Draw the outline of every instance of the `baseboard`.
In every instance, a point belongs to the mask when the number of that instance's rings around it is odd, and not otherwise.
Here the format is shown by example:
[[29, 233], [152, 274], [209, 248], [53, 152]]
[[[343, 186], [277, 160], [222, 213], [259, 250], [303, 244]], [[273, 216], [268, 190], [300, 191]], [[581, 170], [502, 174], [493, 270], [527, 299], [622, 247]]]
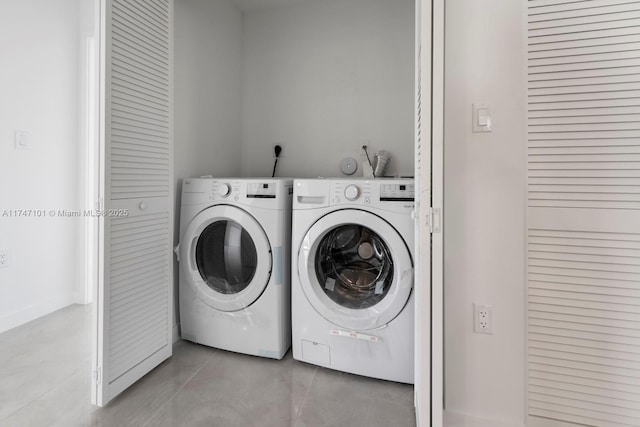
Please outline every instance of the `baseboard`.
[[78, 292], [74, 292], [73, 295], [73, 303], [75, 304], [82, 305], [86, 305], [91, 303], [91, 301], [88, 301], [85, 297], [84, 293]]
[[444, 427], [525, 427], [524, 421], [517, 422], [504, 420], [488, 419], [475, 416], [468, 414], [452, 411], [444, 410]]
[[58, 297], [50, 298], [45, 301], [40, 302], [26, 306], [2, 316], [0, 316], [0, 333], [4, 332], [56, 311], [74, 303], [72, 295], [69, 295], [64, 297]]
[[173, 326], [173, 341], [171, 342], [175, 343], [180, 339], [179, 328], [179, 324], [177, 324]]

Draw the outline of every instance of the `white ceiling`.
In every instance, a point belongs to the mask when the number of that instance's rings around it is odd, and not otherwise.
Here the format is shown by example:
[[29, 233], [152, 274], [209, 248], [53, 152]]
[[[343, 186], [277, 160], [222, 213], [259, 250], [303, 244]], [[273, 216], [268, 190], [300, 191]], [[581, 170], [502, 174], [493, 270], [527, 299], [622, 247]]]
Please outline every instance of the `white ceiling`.
[[301, 3], [309, 3], [318, 0], [233, 0], [243, 12], [253, 12], [281, 6], [288, 6]]

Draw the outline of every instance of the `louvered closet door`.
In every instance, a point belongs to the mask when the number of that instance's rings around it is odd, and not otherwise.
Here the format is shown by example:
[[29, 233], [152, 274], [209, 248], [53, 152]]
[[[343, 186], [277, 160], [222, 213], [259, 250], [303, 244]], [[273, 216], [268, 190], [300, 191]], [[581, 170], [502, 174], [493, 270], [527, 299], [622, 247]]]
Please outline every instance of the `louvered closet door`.
[[622, 0], [531, 0], [527, 2], [528, 22], [528, 246], [528, 406], [530, 426], [550, 426], [571, 423], [593, 426], [640, 426], [640, 1]]
[[443, 422], [443, 240], [442, 226], [444, 151], [443, 118], [444, 92], [444, 22], [445, 0], [417, 0], [416, 5], [416, 126], [415, 164], [416, 202], [415, 253], [417, 261], [415, 267], [416, 286], [414, 287], [416, 308], [415, 319], [415, 401], [417, 427], [441, 426]]
[[101, 218], [101, 233], [100, 280], [97, 305], [97, 320], [98, 326], [94, 402], [104, 405], [172, 354], [173, 293], [172, 288], [172, 257], [171, 250], [173, 217], [172, 164], [172, 0], [103, 0], [103, 120], [102, 124], [103, 146], [103, 184], [104, 214]]

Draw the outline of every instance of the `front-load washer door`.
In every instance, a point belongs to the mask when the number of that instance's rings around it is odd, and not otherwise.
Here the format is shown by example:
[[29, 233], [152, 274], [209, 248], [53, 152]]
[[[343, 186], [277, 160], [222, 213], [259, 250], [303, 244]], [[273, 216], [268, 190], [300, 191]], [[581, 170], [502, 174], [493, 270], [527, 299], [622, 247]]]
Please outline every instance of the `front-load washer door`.
[[239, 208], [226, 205], [216, 205], [202, 211], [192, 220], [184, 233], [180, 247], [181, 254], [181, 266], [184, 270], [187, 281], [203, 302], [217, 310], [224, 311], [237, 311], [249, 306], [258, 299], [265, 289], [269, 281], [272, 268], [272, 257], [270, 244], [263, 229], [253, 216]]
[[335, 325], [352, 330], [368, 330], [382, 327], [398, 316], [408, 302], [413, 286], [413, 264], [407, 245], [396, 229], [383, 219], [369, 212], [347, 208], [327, 214], [311, 226], [304, 238], [298, 253], [298, 272], [300, 283], [306, 297], [319, 314]]

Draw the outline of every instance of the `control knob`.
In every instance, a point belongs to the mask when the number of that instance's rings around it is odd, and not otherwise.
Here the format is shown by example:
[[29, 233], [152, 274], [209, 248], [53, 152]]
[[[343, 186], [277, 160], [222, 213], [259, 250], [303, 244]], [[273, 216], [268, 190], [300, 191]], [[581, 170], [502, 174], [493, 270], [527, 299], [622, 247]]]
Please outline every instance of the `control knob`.
[[225, 184], [220, 184], [218, 187], [218, 194], [222, 197], [228, 197], [230, 193], [231, 189], [229, 184], [223, 183]]
[[360, 195], [360, 189], [357, 185], [351, 184], [346, 187], [344, 193], [346, 199], [350, 201], [355, 201]]

